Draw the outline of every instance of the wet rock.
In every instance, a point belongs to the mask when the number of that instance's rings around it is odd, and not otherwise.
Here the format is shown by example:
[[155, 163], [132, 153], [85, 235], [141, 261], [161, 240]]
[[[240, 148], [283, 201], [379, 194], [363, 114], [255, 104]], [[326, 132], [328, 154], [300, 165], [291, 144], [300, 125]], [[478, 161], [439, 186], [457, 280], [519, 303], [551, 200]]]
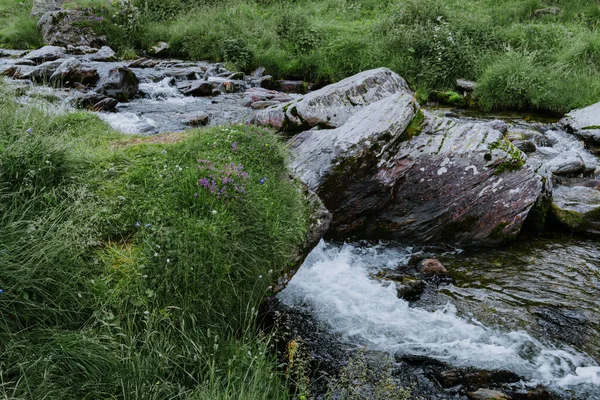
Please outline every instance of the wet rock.
[[261, 77], [258, 81], [258, 86], [262, 88], [269, 89], [275, 89], [275, 85], [274, 78], [269, 75]]
[[563, 153], [543, 165], [543, 168], [547, 171], [555, 175], [563, 176], [576, 175], [583, 172], [585, 165], [581, 155], [575, 151], [568, 151], [570, 152]]
[[517, 141], [523, 141], [527, 139], [524, 133], [516, 131], [510, 131], [506, 133], [505, 137], [508, 141], [512, 142]]
[[509, 383], [519, 382], [522, 378], [513, 372], [498, 370], [489, 371], [485, 370], [467, 369], [453, 369], [440, 372], [436, 377], [441, 386], [447, 388], [460, 385], [471, 390], [479, 388], [483, 386], [497, 385]]
[[362, 157], [374, 146], [383, 147], [386, 142], [399, 139], [403, 134], [415, 115], [416, 103], [412, 95], [399, 93], [383, 99], [362, 109], [339, 128], [325, 131], [308, 131], [296, 136], [292, 142], [294, 159], [291, 167], [303, 182], [318, 193], [323, 190], [329, 190], [327, 181], [336, 169], [338, 162], [347, 159], [354, 159]]
[[97, 34], [93, 28], [93, 23], [96, 17], [86, 12], [77, 10], [60, 10], [46, 13], [40, 18], [38, 25], [38, 29], [42, 34], [45, 43], [50, 45], [59, 46], [88, 46], [98, 48], [106, 45], [107, 41], [105, 36]]
[[89, 109], [93, 107], [93, 106], [108, 97], [104, 95], [94, 91], [90, 91], [78, 97], [73, 100], [74, 103], [77, 108]]
[[95, 111], [111, 111], [115, 110], [116, 106], [118, 105], [118, 101], [116, 99], [110, 98], [106, 98], [98, 102], [89, 107], [90, 110]]
[[440, 261], [436, 259], [424, 259], [419, 265], [419, 272], [425, 276], [430, 277], [440, 275], [447, 275], [448, 272]]
[[63, 58], [65, 57], [65, 48], [57, 46], [45, 46], [39, 49], [34, 50], [26, 55], [23, 59], [32, 61], [38, 64]]
[[150, 51], [150, 55], [151, 54], [157, 57], [163, 57], [168, 56], [170, 46], [167, 42], [161, 41], [156, 44], [156, 45], [151, 47]]
[[565, 130], [576, 135], [585, 141], [595, 144], [600, 144], [600, 103], [595, 104], [585, 108], [572, 111], [565, 116], [559, 123]]
[[97, 86], [96, 91], [123, 102], [125, 102], [134, 97], [138, 93], [139, 87], [139, 81], [135, 74], [131, 70], [126, 67], [117, 67], [109, 71], [107, 75], [103, 76]]
[[593, 187], [587, 187], [577, 186], [573, 187], [559, 186], [553, 190], [552, 213], [558, 222], [572, 231], [582, 233], [593, 235], [600, 235], [600, 191]]
[[292, 139], [293, 168], [301, 179], [317, 192], [334, 216], [330, 233], [335, 237], [354, 235], [369, 239], [399, 239], [422, 243], [443, 242], [455, 244], [493, 245], [505, 242], [518, 235], [529, 212], [543, 192], [542, 180], [525, 162], [525, 155], [503, 138], [506, 124], [496, 121], [481, 123], [464, 122], [431, 116], [420, 112], [412, 94], [396, 94], [365, 107], [338, 129], [303, 132]]
[[38, 66], [28, 74], [25, 76], [33, 82], [40, 84], [45, 84], [49, 83], [51, 77], [64, 62], [66, 60], [58, 59], [60, 60], [50, 61], [46, 62]]
[[178, 85], [178, 87], [182, 93], [187, 96], [201, 97], [206, 96], [212, 96], [215, 88], [213, 84], [209, 82], [205, 81], [193, 81], [191, 82], [187, 82], [181, 85]]
[[467, 92], [472, 92], [476, 89], [477, 85], [477, 83], [469, 80], [461, 79], [457, 79], [456, 81], [456, 85], [457, 89]]
[[205, 126], [209, 124], [210, 118], [208, 114], [200, 112], [196, 113], [181, 114], [179, 117], [185, 125], [196, 127], [199, 126]]
[[535, 144], [532, 141], [528, 140], [516, 140], [512, 142], [514, 146], [525, 153], [530, 153], [535, 152], [537, 148]]
[[89, 55], [88, 57], [91, 61], [102, 62], [108, 62], [117, 61], [118, 58], [117, 58], [116, 54], [111, 48], [107, 46], [103, 46], [103, 47], [99, 49], [96, 53]]
[[32, 16], [40, 16], [48, 12], [53, 11], [59, 10], [62, 6], [66, 0], [33, 0], [32, 11]]
[[533, 311], [540, 319], [538, 322], [545, 332], [556, 338], [573, 345], [580, 345], [586, 338], [586, 328], [589, 322], [585, 315], [580, 311], [564, 309], [559, 309], [547, 307], [539, 307]]
[[17, 60], [14, 64], [14, 65], [25, 66], [36, 66], [37, 64], [37, 63], [31, 60], [23, 59], [19, 60]]
[[283, 93], [277, 91], [269, 90], [261, 88], [251, 88], [244, 92], [244, 96], [242, 102], [243, 106], [249, 107], [258, 102], [269, 102], [277, 104], [291, 101], [293, 99], [291, 97]]
[[264, 67], [260, 67], [251, 73], [251, 77], [255, 78], [259, 78], [263, 77], [263, 76], [265, 72], [265, 68]]
[[227, 77], [227, 79], [236, 80], [243, 80], [245, 76], [243, 72], [234, 72], [236, 73], [229, 74]]
[[499, 120], [492, 120], [494, 121], [486, 122], [485, 125], [486, 125], [490, 127], [490, 128], [498, 131], [504, 134], [508, 131], [508, 126], [505, 121]]
[[279, 102], [270, 100], [272, 101], [258, 101], [251, 104], [250, 106], [252, 109], [259, 110], [265, 109], [270, 107], [274, 107], [282, 103]]
[[55, 71], [50, 78], [50, 83], [54, 86], [63, 86], [72, 87], [76, 84], [91, 85], [96, 83], [99, 78], [98, 72], [93, 67], [82, 65], [79, 60], [72, 58], [64, 61]]
[[237, 93], [244, 92], [247, 88], [246, 82], [239, 80], [234, 80], [226, 78], [215, 77], [211, 77], [207, 80], [216, 87], [216, 89], [223, 93]]
[[425, 290], [426, 286], [425, 282], [421, 280], [414, 278], [404, 279], [401, 283], [396, 284], [397, 293], [398, 297], [403, 299], [407, 301], [414, 301], [418, 300]]
[[480, 389], [474, 392], [469, 392], [468, 395], [469, 399], [474, 400], [511, 400], [513, 398], [501, 392], [495, 390], [485, 389]]
[[309, 86], [306, 82], [302, 81], [283, 80], [279, 80], [275, 82], [275, 88], [285, 93], [294, 93], [305, 94], [309, 90]]
[[411, 93], [404, 79], [387, 68], [381, 68], [373, 70], [366, 71], [308, 94], [302, 98], [274, 109], [260, 111], [252, 121], [256, 124], [290, 132], [307, 130], [315, 126], [330, 128], [336, 128], [341, 126], [352, 116], [368, 105], [396, 93]]
[[69, 54], [78, 55], [85, 55], [98, 53], [99, 49], [92, 47], [84, 45], [83, 46], [79, 46], [67, 45], [67, 51]]

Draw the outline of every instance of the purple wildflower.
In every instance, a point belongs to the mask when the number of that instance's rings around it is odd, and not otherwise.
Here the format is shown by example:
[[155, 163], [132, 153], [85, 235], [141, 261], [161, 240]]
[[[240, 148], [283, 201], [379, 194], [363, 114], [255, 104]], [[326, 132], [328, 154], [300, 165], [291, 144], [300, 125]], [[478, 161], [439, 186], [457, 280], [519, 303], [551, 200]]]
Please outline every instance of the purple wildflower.
[[194, 198], [197, 198], [198, 197], [198, 193], [194, 193]]
[[0, 289], [0, 293], [3, 293], [5, 291], [2, 289]]
[[138, 227], [142, 226], [140, 225], [142, 224], [138, 221], [139, 222], [136, 222], [135, 226]]
[[144, 226], [147, 228], [148, 228], [152, 225], [149, 223], [148, 223]]
[[26, 132], [30, 134], [32, 133], [32, 128], [31, 127], [27, 129]]
[[237, 142], [233, 142], [232, 145], [232, 150], [235, 151], [237, 150]]

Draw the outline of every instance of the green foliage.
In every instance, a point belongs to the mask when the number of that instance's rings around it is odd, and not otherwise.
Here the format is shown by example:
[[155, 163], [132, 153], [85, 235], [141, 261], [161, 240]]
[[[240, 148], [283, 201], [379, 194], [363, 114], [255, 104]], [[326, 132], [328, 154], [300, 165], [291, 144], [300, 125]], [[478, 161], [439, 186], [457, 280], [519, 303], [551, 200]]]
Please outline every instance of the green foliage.
[[31, 15], [32, 0], [23, 1], [13, 0], [0, 0], [0, 47], [18, 49], [29, 49], [43, 46], [41, 34], [37, 31], [37, 21]]
[[[281, 270], [287, 265], [305, 234], [306, 206], [295, 183], [287, 178], [285, 150], [271, 131], [241, 126], [190, 131], [163, 140], [118, 135], [92, 114], [81, 112], [50, 116], [39, 110], [15, 103], [5, 88], [0, 88], [0, 336], [0, 395], [11, 398], [119, 398], [270, 399], [287, 397], [285, 385], [268, 348], [270, 338], [255, 333], [256, 309]], [[208, 171], [198, 168], [199, 159], [209, 160], [219, 169], [233, 163], [248, 173], [238, 197], [218, 198], [199, 183]]]
[[223, 59], [227, 62], [233, 64], [234, 68], [232, 69], [243, 70], [247, 70], [252, 64], [253, 59], [253, 55], [251, 51], [243, 39], [229, 39], [224, 41], [223, 46]]

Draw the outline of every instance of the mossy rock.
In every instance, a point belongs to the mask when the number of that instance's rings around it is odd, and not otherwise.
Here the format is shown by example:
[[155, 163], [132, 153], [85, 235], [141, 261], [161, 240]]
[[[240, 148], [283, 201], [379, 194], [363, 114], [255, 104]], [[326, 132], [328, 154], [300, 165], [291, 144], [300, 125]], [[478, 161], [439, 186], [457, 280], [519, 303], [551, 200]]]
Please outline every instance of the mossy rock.
[[456, 92], [452, 91], [445, 92], [433, 92], [430, 99], [438, 103], [460, 108], [465, 108], [468, 106], [467, 101], [462, 95]]

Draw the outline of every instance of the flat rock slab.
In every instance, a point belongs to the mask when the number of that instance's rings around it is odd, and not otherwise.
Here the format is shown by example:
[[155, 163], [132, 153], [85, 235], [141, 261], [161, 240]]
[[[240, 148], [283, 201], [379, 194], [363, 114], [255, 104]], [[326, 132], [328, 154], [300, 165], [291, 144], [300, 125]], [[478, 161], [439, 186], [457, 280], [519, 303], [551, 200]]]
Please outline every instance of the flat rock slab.
[[380, 68], [363, 72], [321, 89], [310, 93], [295, 101], [278, 107], [264, 110], [258, 113], [253, 120], [256, 125], [267, 126], [284, 131], [296, 132], [306, 130], [316, 126], [331, 128], [336, 128], [342, 125], [353, 115], [368, 105], [396, 93], [411, 93], [404, 79], [387, 68]]
[[559, 186], [553, 189], [553, 195], [552, 212], [555, 218], [563, 225], [572, 231], [582, 233], [593, 235], [600, 235], [600, 192], [597, 188], [591, 187], [576, 186], [572, 187], [564, 186]]
[[567, 131], [572, 133], [585, 140], [596, 144], [600, 144], [600, 103], [597, 103], [588, 107], [572, 111], [565, 116], [560, 122], [560, 125], [564, 127]]

